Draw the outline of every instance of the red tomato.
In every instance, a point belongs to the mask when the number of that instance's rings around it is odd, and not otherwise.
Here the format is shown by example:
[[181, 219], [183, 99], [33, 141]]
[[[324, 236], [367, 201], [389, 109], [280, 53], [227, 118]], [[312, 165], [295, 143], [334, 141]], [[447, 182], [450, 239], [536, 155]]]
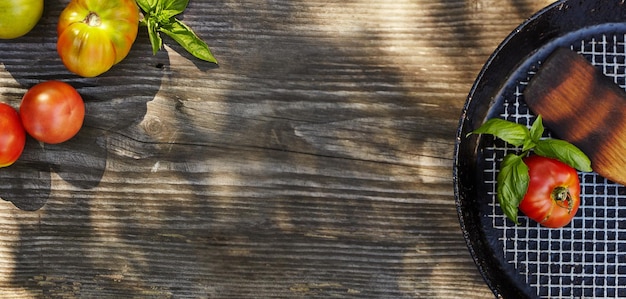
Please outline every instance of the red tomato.
[[83, 123], [85, 112], [84, 103], [79, 93], [70, 85], [66, 83], [58, 81], [48, 81], [38, 84], [29, 89], [24, 95], [20, 107], [20, 114], [23, 125], [26, 131], [34, 138], [39, 141], [51, 144], [61, 143], [68, 140], [78, 133]]
[[558, 160], [535, 155], [523, 159], [529, 170], [530, 180], [526, 194], [520, 204], [519, 209], [527, 216], [544, 226], [553, 228], [562, 227], [568, 224], [575, 215], [580, 205], [580, 185], [577, 170]]
[[61, 13], [57, 27], [58, 40], [57, 49], [62, 61], [69, 70], [83, 77], [94, 77], [104, 73], [127, 56], [137, 36], [139, 20], [139, 8], [134, 0], [72, 0]]
[[19, 116], [16, 110], [11, 106], [5, 103], [0, 103], [0, 128], [2, 128], [0, 131], [0, 167], [4, 167], [12, 165], [20, 156], [22, 153], [25, 145], [26, 135]]

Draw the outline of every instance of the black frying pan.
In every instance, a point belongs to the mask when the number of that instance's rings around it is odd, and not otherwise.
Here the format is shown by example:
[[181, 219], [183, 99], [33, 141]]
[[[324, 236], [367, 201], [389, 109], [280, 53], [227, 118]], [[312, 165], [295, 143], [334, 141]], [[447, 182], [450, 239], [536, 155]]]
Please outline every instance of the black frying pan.
[[594, 173], [580, 173], [581, 185], [581, 206], [572, 223], [561, 229], [544, 228], [522, 215], [520, 225], [515, 225], [506, 218], [500, 209], [495, 194], [495, 181], [500, 161], [511, 148], [505, 143], [486, 136], [465, 136], [478, 127], [487, 119], [497, 117], [529, 125], [537, 118], [528, 109], [524, 101], [523, 90], [543, 61], [556, 47], [568, 47], [580, 53], [626, 90], [626, 5], [623, 0], [588, 0], [584, 1], [558, 1], [536, 14], [511, 33], [489, 58], [472, 87], [462, 114], [457, 135], [453, 171], [456, 201], [460, 222], [469, 250], [486, 282], [498, 298], [609, 298], [626, 297], [626, 220], [626, 187], [609, 181]]

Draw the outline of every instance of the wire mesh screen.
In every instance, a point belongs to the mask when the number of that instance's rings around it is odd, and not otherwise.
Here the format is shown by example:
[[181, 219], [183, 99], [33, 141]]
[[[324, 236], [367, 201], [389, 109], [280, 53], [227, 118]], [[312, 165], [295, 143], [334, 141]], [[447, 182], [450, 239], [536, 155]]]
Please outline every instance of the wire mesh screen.
[[[483, 149], [484, 165], [483, 172], [488, 195], [492, 200], [487, 209], [485, 217], [498, 235], [498, 240], [503, 246], [503, 255], [506, 262], [512, 265], [520, 275], [536, 292], [538, 297], [554, 299], [561, 298], [626, 298], [626, 187], [609, 181], [594, 173], [579, 173], [581, 184], [581, 205], [576, 216], [568, 226], [558, 229], [545, 228], [520, 214], [521, 225], [515, 225], [505, 217], [499, 206], [496, 196], [496, 179], [500, 162], [505, 155], [518, 150], [498, 140], [493, 140]], [[626, 35], [622, 34], [600, 34], [570, 43], [571, 49], [580, 53], [626, 90]], [[536, 117], [530, 112], [523, 99], [523, 90], [542, 63], [539, 61], [524, 71], [524, 75], [515, 81], [511, 88], [504, 89], [502, 104], [497, 106], [494, 116], [530, 126]], [[549, 127], [544, 136], [550, 136]]]

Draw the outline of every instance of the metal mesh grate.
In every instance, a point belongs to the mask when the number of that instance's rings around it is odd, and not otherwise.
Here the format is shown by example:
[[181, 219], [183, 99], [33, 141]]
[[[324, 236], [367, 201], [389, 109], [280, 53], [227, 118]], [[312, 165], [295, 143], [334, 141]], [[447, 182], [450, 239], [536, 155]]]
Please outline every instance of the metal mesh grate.
[[[577, 214], [572, 223], [561, 229], [552, 229], [544, 228], [520, 214], [521, 225], [515, 225], [506, 218], [498, 205], [495, 192], [496, 188], [497, 166], [503, 157], [516, 149], [496, 140], [484, 149], [484, 165], [491, 166], [483, 169], [488, 194], [492, 199], [486, 216], [499, 234], [505, 260], [513, 265], [530, 286], [534, 288], [540, 298], [609, 298], [626, 297], [626, 187], [610, 182], [594, 173], [579, 173], [581, 181], [581, 205]], [[584, 40], [578, 40], [570, 45], [572, 49], [582, 54], [593, 64], [600, 68], [620, 86], [626, 90], [626, 34], [600, 34]], [[502, 118], [530, 126], [535, 118], [529, 111], [523, 99], [523, 90], [534, 74], [533, 70], [540, 66], [540, 61], [526, 73], [526, 78], [518, 80], [515, 86], [503, 95], [503, 103], [496, 112]]]

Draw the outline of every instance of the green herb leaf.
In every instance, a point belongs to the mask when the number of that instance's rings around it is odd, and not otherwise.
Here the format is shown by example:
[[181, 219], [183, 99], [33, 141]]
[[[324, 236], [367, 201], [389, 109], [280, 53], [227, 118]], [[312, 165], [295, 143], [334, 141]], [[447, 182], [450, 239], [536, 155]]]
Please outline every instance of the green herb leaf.
[[540, 140], [544, 132], [544, 127], [542, 121], [542, 117], [539, 115], [535, 121], [533, 123], [530, 130], [530, 136], [532, 140], [536, 143]]
[[159, 29], [177, 42], [190, 53], [197, 58], [213, 63], [217, 63], [217, 61], [212, 54], [207, 44], [200, 39], [190, 28], [179, 20], [175, 19], [173, 23], [162, 25]]
[[546, 139], [538, 142], [534, 150], [537, 155], [556, 159], [561, 161], [580, 171], [586, 172], [590, 172], [592, 171], [590, 159], [579, 149], [572, 144], [564, 140], [556, 139]]
[[518, 213], [518, 208], [528, 188], [530, 178], [527, 165], [523, 161], [521, 157], [514, 154], [508, 154], [503, 160], [497, 178], [497, 197], [501, 207], [506, 216], [515, 223], [519, 224], [517, 217]]
[[530, 150], [534, 148], [536, 145], [535, 141], [531, 138], [529, 138], [524, 141], [524, 142], [522, 151], [525, 152]]
[[149, 38], [151, 42], [153, 53], [154, 54], [156, 54], [162, 47], [163, 42], [161, 37], [157, 30], [157, 24], [153, 21], [155, 20], [149, 19], [151, 20], [146, 20], [146, 25], [148, 29], [149, 34]]
[[536, 120], [533, 123], [529, 131], [529, 138], [524, 142], [522, 151], [523, 150], [525, 152], [530, 150], [534, 148], [541, 138], [544, 132], [544, 127], [543, 125], [541, 116], [538, 116]]
[[492, 118], [485, 122], [482, 126], [470, 133], [471, 134], [489, 134], [501, 139], [515, 146], [521, 146], [525, 144], [530, 138], [530, 134], [528, 129], [526, 126], [512, 122], [497, 118]]
[[148, 11], [152, 11], [155, 9], [158, 2], [158, 0], [136, 0], [136, 2], [142, 10], [148, 12]]
[[161, 0], [161, 10], [162, 18], [171, 18], [183, 12], [186, 8], [188, 6], [189, 0]]
[[141, 24], [147, 27], [148, 32], [154, 55], [163, 47], [163, 41], [159, 33], [163, 32], [177, 42], [194, 56], [200, 59], [217, 64], [217, 61], [211, 52], [207, 44], [196, 35], [193, 30], [181, 21], [174, 17], [183, 12], [188, 6], [189, 0], [136, 0], [145, 17], [141, 20]]

